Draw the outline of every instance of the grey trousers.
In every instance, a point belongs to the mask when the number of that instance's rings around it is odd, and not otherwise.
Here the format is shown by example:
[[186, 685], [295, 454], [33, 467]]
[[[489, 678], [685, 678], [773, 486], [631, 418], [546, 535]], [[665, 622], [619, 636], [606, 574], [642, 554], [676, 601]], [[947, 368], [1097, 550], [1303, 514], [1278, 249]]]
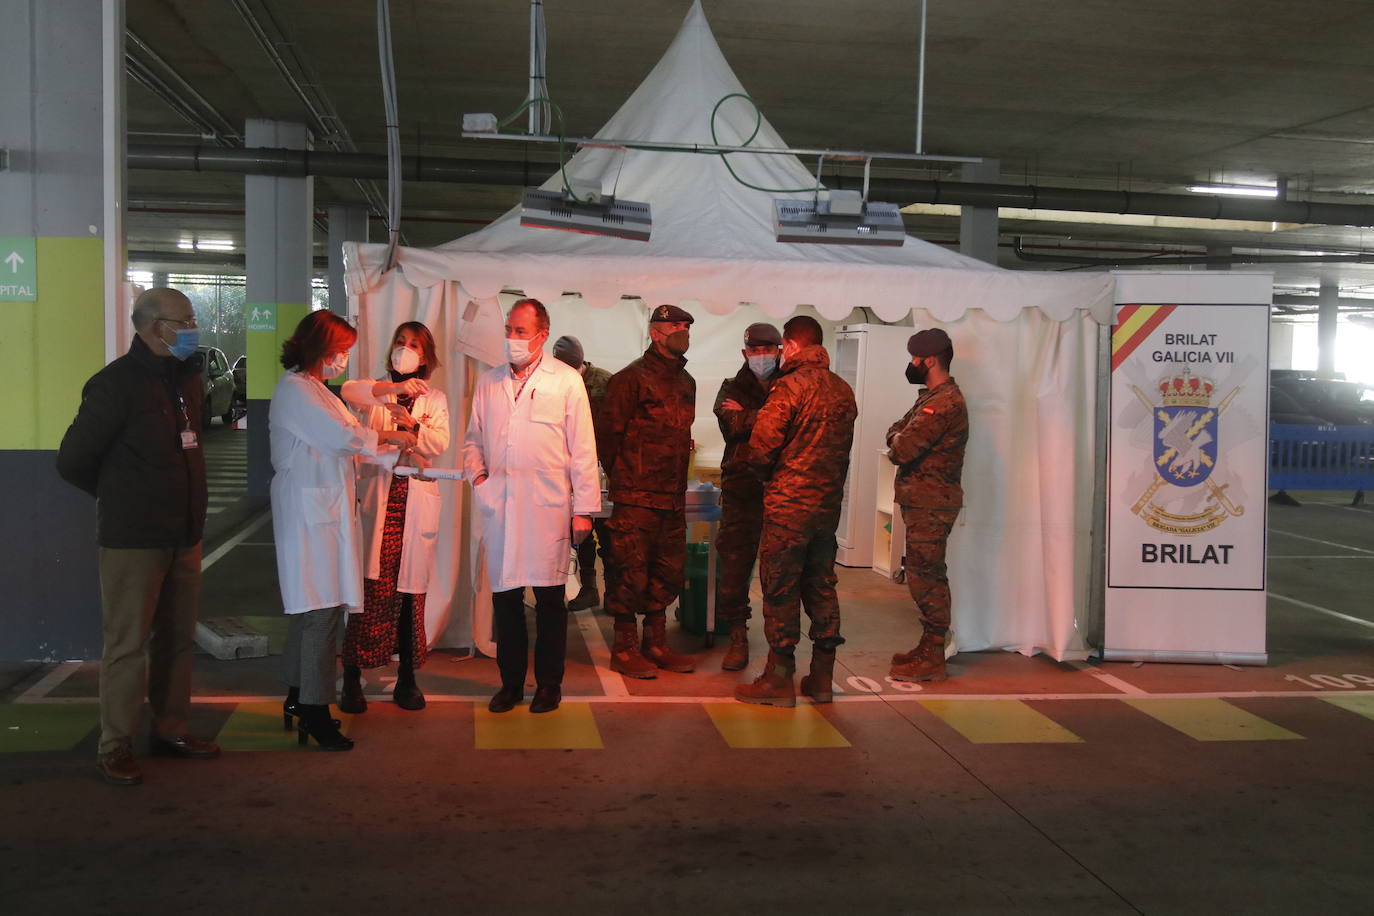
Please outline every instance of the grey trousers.
[[195, 630], [199, 609], [201, 570], [201, 543], [188, 548], [121, 549], [100, 548], [99, 559], [102, 605], [103, 650], [99, 680], [101, 731], [98, 752], [103, 754], [132, 739], [137, 731], [145, 693], [154, 714], [154, 733], [170, 740], [183, 735], [189, 708]]
[[289, 687], [300, 687], [300, 703], [312, 705], [328, 705], [337, 701], [336, 674], [336, 657], [339, 645], [343, 607], [337, 606], [303, 613], [289, 615], [288, 634], [283, 653], [285, 668], [285, 681]]

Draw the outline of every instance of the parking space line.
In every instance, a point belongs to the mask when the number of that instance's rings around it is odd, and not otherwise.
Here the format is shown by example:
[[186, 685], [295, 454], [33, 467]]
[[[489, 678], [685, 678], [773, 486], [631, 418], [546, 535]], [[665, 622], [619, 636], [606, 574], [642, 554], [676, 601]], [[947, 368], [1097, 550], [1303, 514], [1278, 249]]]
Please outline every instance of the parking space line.
[[609, 668], [611, 652], [594, 617], [590, 613], [576, 617], [578, 629], [584, 640], [593, 666], [603, 690], [608, 697], [627, 697], [629, 693], [622, 676]]
[[52, 670], [48, 672], [36, 683], [17, 698], [14, 702], [23, 703], [45, 697], [53, 690], [79, 669], [83, 663], [79, 661], [59, 663]]
[[1071, 667], [1084, 672], [1109, 686], [1113, 687], [1127, 695], [1146, 696], [1148, 692], [1122, 679], [1108, 673], [1099, 668], [1079, 660], [1072, 660], [1065, 663]]
[[1123, 699], [1124, 702], [1162, 723], [1196, 740], [1206, 742], [1280, 740], [1300, 740], [1304, 737], [1220, 699], [1151, 699]]
[[1374, 555], [1374, 550], [1370, 550], [1338, 542], [1320, 539], [1285, 531], [1271, 527], [1269, 530], [1271, 534], [1276, 534], [1297, 539], [1353, 551], [1362, 554]]
[[1326, 702], [1368, 718], [1374, 721], [1374, 696], [1354, 696], [1343, 695], [1339, 696], [1328, 696], [1320, 698]]
[[554, 711], [536, 715], [529, 712], [527, 705], [523, 704], [506, 713], [496, 714], [489, 712], [483, 704], [473, 703], [474, 727], [474, 747], [479, 750], [532, 750], [603, 749], [604, 745], [590, 705], [586, 703], [570, 703], [565, 701]]
[[1082, 743], [1083, 739], [1043, 714], [1021, 701], [993, 701], [977, 704], [951, 702], [941, 699], [927, 699], [920, 701], [922, 705], [973, 743], [982, 744], [1005, 743]]
[[202, 572], [208, 569], [224, 556], [258, 530], [271, 519], [271, 511], [267, 508], [256, 518], [247, 523], [242, 529], [202, 559]]
[[726, 701], [702, 704], [718, 731], [729, 747], [739, 749], [814, 748], [850, 748], [850, 743], [814, 706], [806, 704], [788, 709]]
[[1343, 621], [1360, 625], [1365, 627], [1374, 628], [1374, 622], [1342, 613], [1337, 611], [1277, 593], [1269, 590], [1268, 595], [1291, 604], [1322, 613]]

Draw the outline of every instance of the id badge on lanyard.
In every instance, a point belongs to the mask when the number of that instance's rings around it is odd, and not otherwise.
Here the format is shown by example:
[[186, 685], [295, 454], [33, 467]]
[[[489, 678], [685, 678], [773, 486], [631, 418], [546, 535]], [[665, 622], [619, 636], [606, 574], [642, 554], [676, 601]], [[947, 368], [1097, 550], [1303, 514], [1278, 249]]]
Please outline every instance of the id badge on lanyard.
[[180, 415], [184, 426], [179, 432], [181, 448], [185, 450], [198, 448], [198, 439], [196, 431], [192, 428], [184, 399], [179, 391], [177, 391], [177, 398]]

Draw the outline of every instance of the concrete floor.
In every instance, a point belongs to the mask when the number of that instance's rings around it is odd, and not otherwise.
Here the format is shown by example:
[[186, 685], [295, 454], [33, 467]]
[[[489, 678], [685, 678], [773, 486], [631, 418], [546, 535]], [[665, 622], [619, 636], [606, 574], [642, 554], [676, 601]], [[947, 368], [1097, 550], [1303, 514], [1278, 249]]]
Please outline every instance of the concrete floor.
[[[421, 675], [431, 706], [409, 714], [386, 700], [390, 670], [372, 676], [370, 709], [346, 724], [359, 746], [349, 755], [300, 750], [281, 728], [277, 660], [197, 661], [194, 730], [217, 738], [228, 752], [215, 762], [146, 761], [142, 788], [105, 787], [94, 770], [96, 665], [0, 667], [0, 912], [144, 913], [173, 907], [211, 913], [446, 911], [612, 913], [1065, 913], [1368, 912], [1372, 896], [1374, 720], [1374, 511], [1344, 506], [1349, 494], [1299, 494], [1303, 507], [1271, 507], [1269, 665], [1263, 668], [1112, 664], [1073, 665], [997, 652], [958, 655], [949, 681], [909, 692], [883, 680], [886, 657], [910, 627], [904, 590], [863, 569], [841, 571], [848, 637], [836, 679], [846, 691], [835, 705], [782, 711], [729, 702], [733, 685], [749, 676], [719, 672], [720, 653], [673, 627], [678, 648], [699, 653], [699, 672], [629, 683], [605, 670], [607, 620], [594, 612], [573, 616], [565, 707], [551, 716], [488, 715], [484, 702], [497, 683], [494, 661], [435, 653]], [[206, 617], [274, 606], [270, 525], [249, 536], [205, 573]]]

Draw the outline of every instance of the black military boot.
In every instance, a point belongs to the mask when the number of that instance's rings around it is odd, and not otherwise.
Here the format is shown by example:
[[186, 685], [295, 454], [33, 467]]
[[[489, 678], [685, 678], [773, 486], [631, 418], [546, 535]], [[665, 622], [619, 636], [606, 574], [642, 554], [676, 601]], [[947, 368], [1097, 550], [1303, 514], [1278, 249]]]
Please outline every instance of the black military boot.
[[583, 572], [581, 576], [581, 586], [577, 595], [567, 603], [567, 607], [570, 612], [576, 612], [601, 606], [601, 597], [596, 585], [596, 578], [594, 570]]

